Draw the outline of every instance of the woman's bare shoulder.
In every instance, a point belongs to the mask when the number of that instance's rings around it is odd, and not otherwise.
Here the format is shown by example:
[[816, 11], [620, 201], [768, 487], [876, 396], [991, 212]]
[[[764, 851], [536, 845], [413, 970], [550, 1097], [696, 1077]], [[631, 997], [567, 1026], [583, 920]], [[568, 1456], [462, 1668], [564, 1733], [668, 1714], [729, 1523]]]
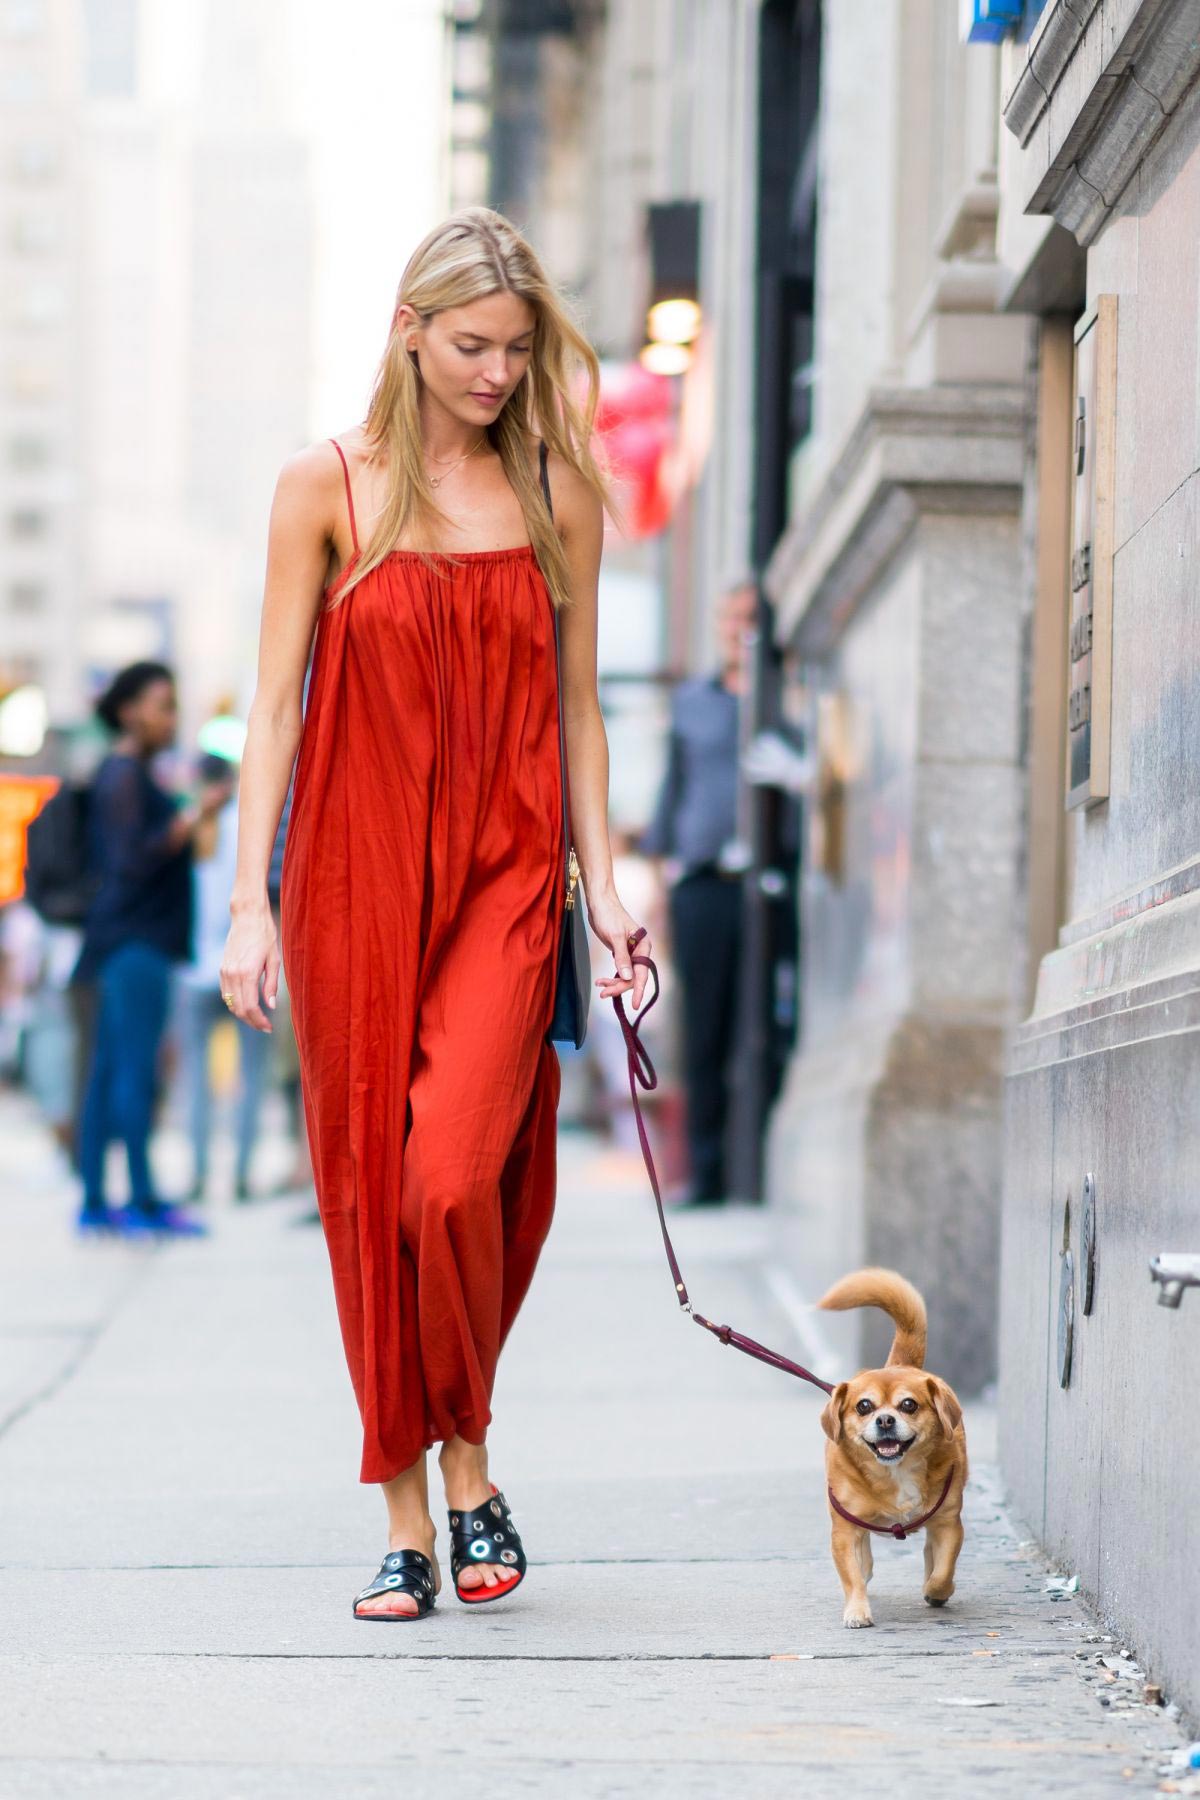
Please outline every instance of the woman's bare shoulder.
[[[299, 495], [306, 493], [311, 497], [342, 484], [342, 465], [332, 438], [325, 437], [296, 450], [285, 459], [279, 471], [278, 484], [281, 489]], [[360, 453], [352, 432], [338, 433], [338, 439], [353, 467], [356, 455]]]
[[[279, 521], [307, 531], [316, 531], [327, 538], [345, 507], [342, 463], [330, 438], [324, 438], [294, 451], [282, 463], [277, 477], [272, 514]], [[338, 435], [345, 448], [353, 471], [356, 461], [350, 432]]]

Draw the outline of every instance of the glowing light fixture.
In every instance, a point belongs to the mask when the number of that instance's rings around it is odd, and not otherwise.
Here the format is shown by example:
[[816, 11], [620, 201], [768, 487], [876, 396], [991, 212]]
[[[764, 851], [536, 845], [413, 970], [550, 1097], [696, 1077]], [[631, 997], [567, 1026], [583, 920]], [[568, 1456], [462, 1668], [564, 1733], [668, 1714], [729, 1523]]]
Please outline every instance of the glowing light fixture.
[[45, 693], [39, 686], [29, 684], [12, 689], [0, 703], [0, 754], [15, 757], [35, 756], [42, 750], [48, 723], [48, 711]]
[[650, 307], [647, 318], [647, 333], [651, 342], [672, 345], [689, 345], [699, 333], [702, 315], [700, 305], [694, 298], [664, 298]]
[[639, 352], [639, 362], [650, 372], [660, 375], [677, 376], [685, 374], [691, 366], [692, 354], [687, 345], [667, 342], [649, 342]]

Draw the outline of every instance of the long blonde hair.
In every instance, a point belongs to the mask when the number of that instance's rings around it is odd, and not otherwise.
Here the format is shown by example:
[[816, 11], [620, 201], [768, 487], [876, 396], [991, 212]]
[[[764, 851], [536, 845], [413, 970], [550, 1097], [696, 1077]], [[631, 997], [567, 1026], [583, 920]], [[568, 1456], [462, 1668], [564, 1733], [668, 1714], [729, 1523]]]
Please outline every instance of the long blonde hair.
[[[531, 357], [525, 374], [486, 433], [521, 504], [529, 539], [556, 608], [570, 600], [567, 560], [528, 454], [532, 433], [580, 474], [606, 505], [607, 487], [590, 445], [599, 392], [599, 364], [594, 350], [575, 325], [531, 246], [508, 220], [490, 208], [474, 207], [456, 212], [431, 231], [410, 257], [398, 287], [390, 335], [373, 383], [365, 426], [369, 460], [387, 465], [391, 489], [369, 543], [330, 605], [335, 605], [394, 550], [412, 525], [423, 535], [447, 517], [434, 498], [422, 454], [419, 402], [422, 379], [414, 357], [408, 353], [396, 314], [405, 302], [425, 321], [438, 312], [505, 291], [526, 301], [536, 314]], [[582, 405], [572, 393], [572, 380], [581, 366], [587, 379]], [[430, 567], [455, 560], [451, 552], [421, 552]]]

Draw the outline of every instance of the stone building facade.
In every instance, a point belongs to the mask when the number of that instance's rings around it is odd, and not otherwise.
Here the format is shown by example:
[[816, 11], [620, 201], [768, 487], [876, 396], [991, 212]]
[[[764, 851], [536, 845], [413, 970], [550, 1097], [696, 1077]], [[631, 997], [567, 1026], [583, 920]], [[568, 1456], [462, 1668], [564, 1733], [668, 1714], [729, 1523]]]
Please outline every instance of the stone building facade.
[[[823, 10], [813, 426], [793, 465], [793, 514], [767, 571], [778, 643], [821, 753], [801, 894], [802, 1037], [771, 1122], [768, 1183], [784, 1260], [810, 1298], [847, 1268], [885, 1262], [917, 1279], [931, 1304], [931, 1361], [969, 1393], [993, 1377], [1002, 1141], [1002, 1084], [1021, 833], [1022, 503], [1029, 410], [1030, 323], [1001, 309], [1006, 275], [997, 250], [1000, 67], [997, 52], [959, 42], [956, 9], [919, 0], [848, 0]], [[852, 1316], [835, 1322], [838, 1360], [870, 1359], [884, 1342], [882, 1327]]]
[[[1042, 802], [1041, 866], [1031, 868], [1031, 916], [1057, 908], [1057, 932], [1030, 966], [1033, 1002], [1009, 1045], [1001, 1317], [1001, 1433], [1005, 1471], [1022, 1514], [1191, 1716], [1200, 1716], [1200, 1575], [1193, 1547], [1200, 1454], [1182, 1422], [1200, 1379], [1200, 1292], [1158, 1307], [1147, 1266], [1159, 1252], [1200, 1252], [1200, 615], [1196, 598], [1200, 502], [1200, 7], [1195, 0], [1055, 0], [1027, 46], [1011, 48], [1005, 74], [1006, 206], [1013, 244], [1056, 221], [1086, 254], [1086, 292], [1071, 331], [1044, 317], [1037, 407], [1043, 436], [1069, 449], [1074, 513], [1046, 466], [1038, 478], [1040, 566], [1032, 613], [1043, 647], [1030, 704], [1052, 753], [1030, 767], [1030, 807]], [[1070, 811], [1064, 808], [1063, 742], [1092, 787]], [[1037, 248], [1011, 274], [1036, 292]]]
[[[1200, 1580], [1188, 1538], [1196, 1453], [1176, 1423], [1200, 1377], [1200, 1294], [1160, 1308], [1147, 1266], [1158, 1253], [1200, 1252], [1200, 1205], [1193, 1187], [1200, 1114], [1200, 656], [1194, 577], [1200, 520], [1200, 3], [1189, 0], [1051, 0], [1000, 50], [961, 42], [956, 8], [909, 0], [884, 8], [843, 0], [824, 10], [814, 429], [792, 465], [792, 517], [768, 569], [778, 640], [821, 745], [801, 903], [804, 969], [803, 1035], [770, 1129], [770, 1184], [784, 1260], [809, 1299], [829, 1276], [863, 1261], [885, 1261], [917, 1279], [931, 1306], [930, 1362], [971, 1393], [999, 1371], [1002, 1465], [1019, 1512], [1184, 1708], [1200, 1714], [1195, 1639]], [[875, 1360], [886, 1334], [839, 1321], [838, 1361]]]

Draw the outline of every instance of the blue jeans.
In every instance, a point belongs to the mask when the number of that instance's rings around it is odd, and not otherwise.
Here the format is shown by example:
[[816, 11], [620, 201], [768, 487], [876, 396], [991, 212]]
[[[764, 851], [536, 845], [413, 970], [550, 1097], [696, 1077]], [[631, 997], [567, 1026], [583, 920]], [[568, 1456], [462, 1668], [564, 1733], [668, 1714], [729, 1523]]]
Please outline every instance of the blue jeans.
[[[229, 1016], [218, 989], [198, 987], [185, 980], [178, 984], [178, 1011], [181, 1047], [187, 1083], [189, 1117], [194, 1159], [194, 1180], [201, 1185], [207, 1175], [211, 1109], [208, 1055], [211, 1032]], [[240, 1189], [246, 1185], [257, 1134], [268, 1059], [273, 1044], [270, 1036], [239, 1020], [237, 1024], [239, 1067], [239, 1101], [237, 1113], [235, 1179]]]
[[156, 1200], [147, 1154], [154, 1107], [158, 1055], [168, 1013], [172, 961], [161, 951], [147, 944], [133, 942], [121, 946], [108, 956], [99, 970], [96, 1032], [90, 1072], [82, 1110], [79, 1151], [85, 1208], [98, 1209], [104, 1205], [104, 1170], [107, 1145], [114, 1139], [123, 1140], [127, 1153], [132, 1204], [149, 1208]]

